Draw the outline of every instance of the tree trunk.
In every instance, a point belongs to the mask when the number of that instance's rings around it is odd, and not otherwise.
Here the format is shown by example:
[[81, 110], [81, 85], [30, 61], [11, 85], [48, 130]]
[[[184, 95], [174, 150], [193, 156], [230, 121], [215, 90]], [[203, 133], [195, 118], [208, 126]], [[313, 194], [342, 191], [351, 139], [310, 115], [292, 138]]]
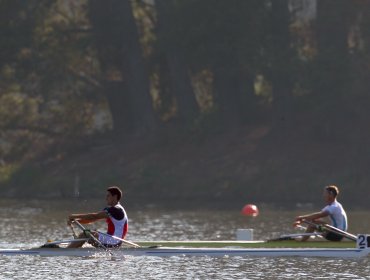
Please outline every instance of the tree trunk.
[[89, 0], [89, 7], [90, 18], [93, 26], [93, 34], [96, 42], [101, 69], [104, 89], [110, 108], [113, 120], [114, 131], [119, 134], [132, 133], [132, 132], [141, 133], [157, 129], [157, 119], [153, 109], [150, 93], [149, 78], [142, 55], [139, 40], [139, 36], [132, 9], [130, 0], [108, 0], [104, 1], [96, 0]]
[[292, 98], [291, 94], [292, 90], [292, 76], [293, 72], [291, 60], [292, 60], [291, 39], [289, 28], [290, 20], [290, 16], [288, 8], [288, 0], [281, 0], [277, 1], [272, 1], [271, 13], [272, 59], [271, 79], [273, 95], [273, 118], [275, 131], [283, 138], [284, 138], [292, 123]]
[[317, 35], [318, 58], [317, 56], [318, 69], [321, 77], [318, 87], [321, 90], [320, 95], [337, 90], [343, 91], [342, 86], [347, 84], [348, 76], [348, 66], [349, 62], [348, 45], [348, 30], [349, 32], [348, 20], [349, 2], [345, 0], [318, 0], [317, 27], [316, 29]]
[[349, 92], [350, 79], [349, 70], [348, 35], [349, 29], [349, 6], [351, 1], [343, 0], [320, 0], [317, 7], [318, 11], [317, 16], [317, 46], [318, 50], [317, 63], [317, 76], [315, 82], [315, 93], [320, 107], [320, 117], [318, 120], [319, 131], [322, 136], [329, 139], [344, 136], [337, 133], [342, 130], [346, 117], [345, 95]]
[[198, 105], [195, 96], [192, 86], [188, 70], [181, 55], [174, 51], [169, 51], [166, 55], [169, 68], [170, 75], [171, 81], [171, 88], [175, 95], [177, 104], [177, 111], [178, 117], [181, 122], [191, 121], [196, 116], [199, 111]]
[[116, 38], [120, 38], [120, 27], [114, 24], [114, 20], [120, 15], [114, 9], [114, 0], [107, 1], [103, 2], [98, 0], [89, 0], [89, 15], [92, 26], [92, 32], [96, 47], [100, 66], [102, 90], [107, 99], [112, 118], [113, 126], [113, 133], [120, 135], [132, 132], [133, 126], [133, 114], [128, 96], [127, 83], [123, 78], [121, 67], [121, 63], [116, 60], [122, 56], [122, 38], [117, 40]]
[[123, 70], [127, 69], [127, 81], [130, 97], [133, 101], [134, 125], [136, 132], [143, 133], [156, 130], [159, 124], [157, 117], [154, 111], [152, 99], [150, 93], [150, 88], [149, 75], [147, 70], [147, 66], [144, 61], [142, 53], [142, 49], [139, 40], [139, 35], [132, 8], [131, 0], [121, 0], [117, 1], [122, 5], [122, 15], [125, 19], [123, 38], [124, 43], [123, 50], [124, 59], [123, 60]]
[[[176, 99], [177, 111], [177, 117], [182, 122], [191, 121], [199, 111], [199, 108], [196, 100], [189, 73], [182, 50], [176, 43], [169, 39], [168, 41], [164, 42], [165, 41], [160, 42], [165, 58], [169, 72], [170, 84], [170, 90], [174, 95]], [[157, 17], [157, 34], [159, 38], [168, 38], [167, 34], [169, 29], [173, 23], [169, 18], [169, 14], [173, 9], [173, 3], [169, 1], [156, 1]]]
[[[129, 133], [133, 132], [134, 129], [132, 119], [132, 114], [131, 107], [126, 105], [131, 103], [129, 98], [127, 89], [125, 84], [121, 81], [112, 81], [106, 80], [104, 83], [104, 88], [106, 92], [106, 95], [111, 113], [113, 124], [114, 132], [120, 135], [124, 132]], [[119, 130], [116, 129], [116, 124], [119, 124]]]
[[242, 101], [240, 97], [242, 96], [242, 89], [240, 77], [238, 71], [236, 71], [236, 66], [232, 66], [228, 67], [224, 66], [216, 66], [213, 70], [213, 86], [214, 98], [218, 113], [221, 126], [231, 128], [235, 128], [240, 125], [242, 117]]

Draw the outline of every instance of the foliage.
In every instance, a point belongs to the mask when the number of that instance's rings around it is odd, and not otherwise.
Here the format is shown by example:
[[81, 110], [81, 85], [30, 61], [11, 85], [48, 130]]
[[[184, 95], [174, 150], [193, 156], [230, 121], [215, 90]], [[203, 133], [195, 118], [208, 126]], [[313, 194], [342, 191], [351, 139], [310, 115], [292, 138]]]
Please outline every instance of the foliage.
[[[0, 34], [4, 39], [0, 43], [0, 159], [6, 167], [2, 169], [3, 178], [8, 178], [14, 166], [39, 157], [58, 146], [51, 158], [58, 158], [59, 151], [74, 143], [79, 146], [86, 137], [104, 134], [123, 138], [142, 133], [161, 134], [163, 126], [174, 120], [175, 125], [182, 126], [200, 136], [223, 128], [230, 129], [264, 121], [272, 114], [276, 120], [291, 120], [287, 129], [292, 131], [301, 123], [308, 122], [313, 133], [319, 131], [317, 138], [352, 140], [353, 121], [366, 125], [369, 116], [368, 107], [370, 103], [368, 75], [370, 60], [369, 1], [320, 1], [309, 19], [298, 16], [305, 7], [289, 1], [253, 0], [248, 1], [234, 0], [107, 0], [102, 2], [94, 0], [0, 0]], [[189, 112], [180, 122], [178, 116], [183, 111]], [[196, 100], [198, 108], [192, 107], [191, 100]], [[272, 123], [277, 129], [270, 131], [279, 131], [282, 127]], [[96, 122], [101, 113], [106, 117]]]

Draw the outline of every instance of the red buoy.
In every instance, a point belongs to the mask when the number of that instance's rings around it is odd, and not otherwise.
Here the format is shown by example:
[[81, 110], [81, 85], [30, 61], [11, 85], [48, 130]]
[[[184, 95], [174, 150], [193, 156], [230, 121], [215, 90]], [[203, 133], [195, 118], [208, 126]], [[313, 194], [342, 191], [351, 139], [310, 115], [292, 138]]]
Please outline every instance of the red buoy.
[[242, 210], [242, 214], [246, 216], [250, 216], [254, 217], [258, 216], [259, 212], [259, 211], [256, 205], [252, 204], [248, 204], [244, 206]]

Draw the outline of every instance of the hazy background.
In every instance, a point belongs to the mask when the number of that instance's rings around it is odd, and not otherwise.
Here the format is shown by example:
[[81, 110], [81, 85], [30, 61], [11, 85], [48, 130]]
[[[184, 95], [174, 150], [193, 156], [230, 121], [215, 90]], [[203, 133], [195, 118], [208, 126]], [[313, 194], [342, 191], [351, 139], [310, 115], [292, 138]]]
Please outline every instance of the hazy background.
[[370, 91], [370, 0], [364, 0], [145, 0], [0, 0], [0, 192], [2, 197], [49, 198], [82, 198], [103, 196], [106, 186], [113, 184], [123, 187], [127, 200], [143, 203], [182, 203], [234, 205], [250, 202], [264, 202], [281, 206], [294, 207], [313, 203], [320, 204], [322, 188], [327, 184], [338, 184], [342, 193], [340, 198], [349, 208], [367, 208], [369, 195]]

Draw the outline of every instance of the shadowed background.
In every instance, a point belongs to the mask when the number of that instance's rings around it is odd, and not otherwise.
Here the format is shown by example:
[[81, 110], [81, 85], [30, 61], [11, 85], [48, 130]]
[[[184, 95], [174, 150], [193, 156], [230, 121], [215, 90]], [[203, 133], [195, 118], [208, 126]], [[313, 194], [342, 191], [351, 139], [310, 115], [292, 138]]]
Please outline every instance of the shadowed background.
[[168, 204], [173, 200], [201, 205], [205, 203], [237, 205], [247, 202], [265, 202], [294, 208], [298, 204], [320, 203], [323, 185], [336, 184], [341, 190], [340, 201], [352, 208], [368, 208], [369, 186], [368, 168], [369, 164], [370, 81], [369, 76], [370, 48], [370, 1], [362, 0], [279, 1], [263, 0], [104, 0], [28, 0], [0, 0], [0, 192], [4, 198], [17, 196], [41, 198], [100, 197], [109, 184], [123, 187], [127, 200]]

